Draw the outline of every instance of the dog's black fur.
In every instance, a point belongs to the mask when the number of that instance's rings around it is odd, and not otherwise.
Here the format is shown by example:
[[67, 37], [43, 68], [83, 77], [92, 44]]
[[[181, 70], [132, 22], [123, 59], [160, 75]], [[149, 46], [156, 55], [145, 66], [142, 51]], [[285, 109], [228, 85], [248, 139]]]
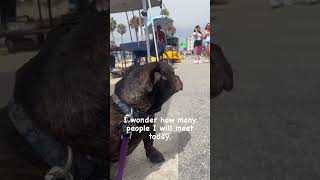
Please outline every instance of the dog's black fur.
[[[70, 25], [65, 24], [57, 27], [49, 33], [46, 42], [37, 55], [19, 69], [16, 73], [16, 81], [14, 89], [14, 98], [17, 104], [21, 105], [24, 109], [26, 113], [37, 127], [47, 132], [65, 145], [71, 146], [73, 150], [83, 154], [87, 154], [98, 159], [107, 160], [107, 149], [106, 145], [107, 141], [108, 113], [109, 106], [108, 99], [109, 92], [107, 78], [108, 77], [107, 52], [109, 52], [108, 25], [107, 23], [109, 11], [106, 11], [104, 0], [98, 0], [90, 8], [86, 14], [82, 16], [79, 23], [74, 23]], [[24, 138], [20, 136], [11, 123], [7, 116], [6, 110], [4, 108], [1, 112], [1, 122], [3, 130], [2, 134], [6, 139], [11, 139], [7, 146], [8, 152], [1, 151], [4, 158], [0, 159], [2, 165], [0, 175], [2, 179], [43, 179], [45, 173], [49, 168], [41, 159], [37, 159], [33, 151]]]
[[221, 48], [221, 47], [216, 44], [211, 44], [211, 59], [212, 63], [211, 64], [211, 68], [212, 72], [210, 80], [211, 98], [214, 98], [218, 96], [224, 90], [228, 92], [232, 90], [233, 88], [233, 72], [232, 68], [230, 64], [225, 57]]
[[[118, 95], [125, 103], [132, 107], [153, 117], [155, 113], [160, 111], [163, 104], [175, 93], [183, 89], [182, 83], [178, 76], [175, 75], [172, 67], [163, 62], [157, 62], [155, 63], [151, 63], [132, 69], [116, 84], [114, 93]], [[143, 140], [146, 152], [146, 156], [154, 163], [164, 162], [164, 158], [160, 152], [153, 146], [153, 140], [149, 138], [149, 133], [154, 134], [152, 122], [147, 124], [139, 124], [140, 126], [144, 125], [150, 127], [150, 131], [142, 132], [143, 133], [134, 132], [128, 148], [128, 154], [130, 154], [137, 146]], [[110, 145], [111, 143], [110, 150], [109, 161], [117, 161], [119, 158], [119, 150], [121, 141], [117, 126], [123, 120], [124, 114], [118, 109], [116, 104], [111, 101], [110, 112], [111, 119], [110, 120]]]

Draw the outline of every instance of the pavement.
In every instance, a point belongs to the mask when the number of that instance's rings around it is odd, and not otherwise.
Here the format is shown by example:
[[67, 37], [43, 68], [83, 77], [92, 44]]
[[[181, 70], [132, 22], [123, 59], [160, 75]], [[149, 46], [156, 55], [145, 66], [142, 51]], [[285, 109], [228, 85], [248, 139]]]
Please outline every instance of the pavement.
[[233, 92], [224, 94], [211, 102], [212, 110], [212, 122], [214, 145], [213, 165], [214, 171], [214, 179], [221, 180], [313, 180], [320, 179], [320, 98], [319, 94], [320, 86], [319, 72], [320, 64], [319, 58], [320, 36], [320, 4], [310, 6], [301, 4], [275, 9], [271, 9], [266, 1], [250, 0], [241, 1], [231, 1], [228, 5], [216, 7], [220, 9], [215, 13], [216, 21], [214, 26], [217, 43], [221, 45], [227, 58], [233, 66], [235, 73], [235, 88]]

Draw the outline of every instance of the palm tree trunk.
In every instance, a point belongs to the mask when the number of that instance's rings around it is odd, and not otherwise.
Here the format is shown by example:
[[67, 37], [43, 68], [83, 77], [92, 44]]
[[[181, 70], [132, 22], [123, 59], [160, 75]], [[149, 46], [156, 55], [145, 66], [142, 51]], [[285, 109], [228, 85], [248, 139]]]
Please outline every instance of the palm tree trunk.
[[123, 45], [123, 35], [121, 35], [121, 41]]
[[139, 42], [138, 33], [138, 29], [135, 29], [136, 37], [137, 42]]
[[144, 35], [143, 37], [143, 29], [141, 19], [141, 12], [139, 9], [139, 17], [138, 15], [139, 19], [139, 25], [141, 32], [141, 37], [143, 40]]
[[128, 24], [130, 34], [131, 42], [133, 42], [131, 31], [131, 29], [128, 16], [127, 12], [126, 11], [126, 16]]
[[[135, 31], [136, 37], [137, 42], [139, 42], [138, 33], [138, 28], [140, 27], [136, 28], [138, 27], [135, 27]], [[134, 11], [132, 11], [132, 15], [134, 19], [135, 18]]]

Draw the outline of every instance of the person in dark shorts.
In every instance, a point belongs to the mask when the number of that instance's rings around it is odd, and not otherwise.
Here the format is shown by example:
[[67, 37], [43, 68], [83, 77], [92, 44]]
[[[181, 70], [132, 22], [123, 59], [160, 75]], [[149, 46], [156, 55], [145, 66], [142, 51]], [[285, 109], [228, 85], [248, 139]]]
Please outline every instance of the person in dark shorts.
[[202, 63], [200, 59], [200, 58], [202, 51], [202, 42], [203, 36], [199, 25], [197, 25], [196, 27], [195, 25], [194, 34], [193, 32], [194, 41], [194, 45], [195, 59], [194, 63], [197, 64], [198, 64]]

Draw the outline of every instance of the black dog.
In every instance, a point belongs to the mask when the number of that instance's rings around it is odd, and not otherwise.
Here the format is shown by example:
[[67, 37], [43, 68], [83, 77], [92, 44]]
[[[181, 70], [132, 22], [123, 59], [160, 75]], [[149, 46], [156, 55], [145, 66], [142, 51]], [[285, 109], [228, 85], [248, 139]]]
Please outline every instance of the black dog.
[[[163, 62], [158, 62], [154, 63], [150, 63], [133, 69], [124, 76], [115, 86], [114, 93], [121, 102], [139, 112], [140, 115], [153, 118], [155, 113], [160, 111], [163, 104], [175, 93], [183, 89], [182, 83], [178, 76], [175, 75], [172, 67]], [[111, 118], [110, 121], [110, 150], [109, 161], [119, 161], [119, 152], [121, 141], [119, 134], [118, 125], [124, 118], [125, 113], [119, 108], [119, 103], [111, 99], [110, 114]], [[141, 133], [137, 132], [133, 132], [132, 138], [130, 141], [128, 149], [128, 154], [132, 153], [139, 143], [143, 140], [146, 152], [146, 156], [150, 159], [151, 162], [155, 163], [164, 162], [164, 157], [153, 145], [153, 140], [149, 138], [149, 133], [154, 134], [153, 130], [153, 123], [142, 123], [137, 126], [142, 126], [144, 125], [150, 127], [151, 131], [146, 131]], [[142, 118], [139, 115], [138, 118]]]
[[230, 91], [233, 89], [233, 72], [232, 68], [230, 64], [226, 59], [221, 48], [221, 47], [216, 44], [211, 44], [211, 50], [212, 48], [211, 55], [211, 59], [212, 63], [211, 64], [211, 68], [212, 72], [210, 82], [211, 80], [211, 86], [210, 84], [211, 92], [211, 98], [214, 98], [220, 94], [223, 90]]

